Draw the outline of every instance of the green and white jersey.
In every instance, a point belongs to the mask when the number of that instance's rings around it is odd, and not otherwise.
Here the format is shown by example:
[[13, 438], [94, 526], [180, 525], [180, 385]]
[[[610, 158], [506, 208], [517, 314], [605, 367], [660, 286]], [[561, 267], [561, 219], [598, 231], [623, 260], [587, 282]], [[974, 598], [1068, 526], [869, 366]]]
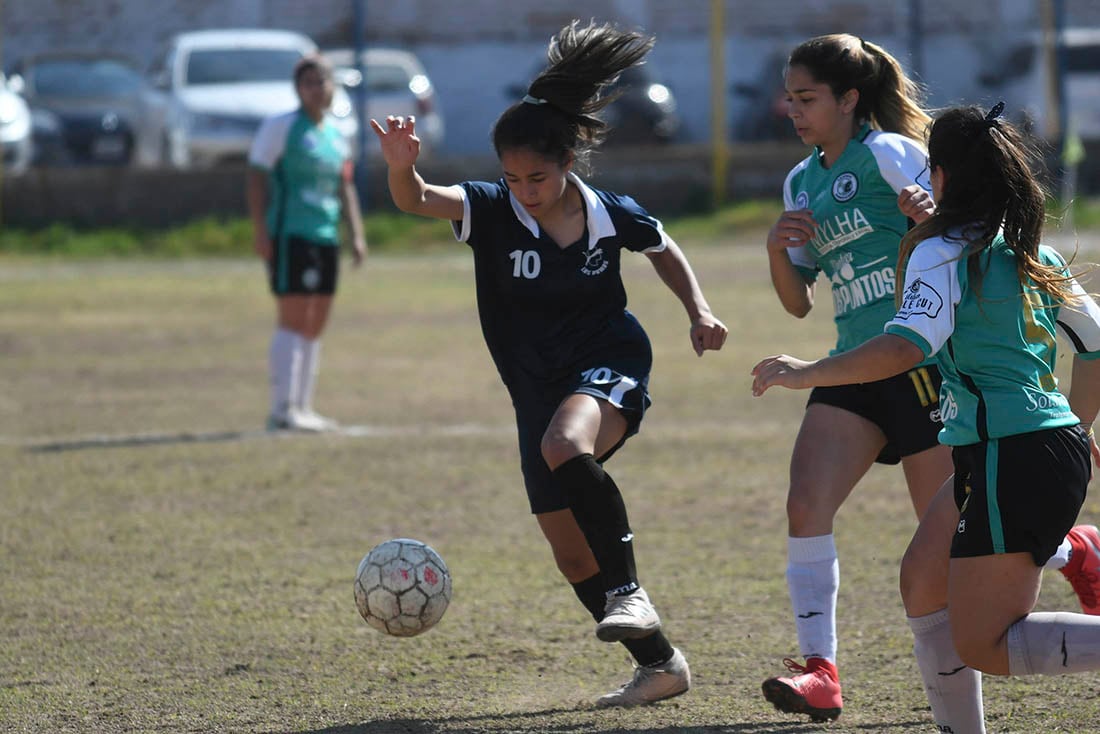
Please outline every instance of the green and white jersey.
[[[1014, 253], [1000, 236], [978, 255], [981, 283], [972, 282], [963, 253], [967, 241], [961, 237], [938, 237], [922, 241], [914, 250], [906, 267], [902, 306], [884, 330], [914, 343], [927, 355], [936, 355], [942, 377], [940, 411], [944, 425], [938, 440], [947, 445], [962, 445], [1079, 423], [1058, 387], [1054, 371], [1056, 355], [1055, 329], [1060, 329], [1083, 359], [1100, 359], [1100, 308], [1074, 280], [1071, 287], [1081, 298], [1081, 304], [1062, 304], [1032, 285], [1021, 287]], [[1050, 247], [1040, 246], [1040, 261], [1065, 270], [1065, 261]]]
[[276, 239], [297, 236], [317, 243], [338, 245], [338, 227], [341, 210], [340, 190], [343, 180], [350, 175], [349, 146], [337, 128], [327, 116], [317, 125], [301, 109], [268, 118], [262, 123], [253, 141], [249, 157], [249, 164], [268, 173], [270, 183], [267, 222], [270, 233]]
[[784, 203], [787, 210], [809, 209], [820, 228], [807, 245], [787, 249], [792, 262], [810, 283], [822, 272], [830, 281], [838, 339], [833, 354], [849, 350], [877, 335], [894, 314], [895, 272], [899, 241], [908, 229], [908, 218], [898, 210], [897, 196], [904, 187], [917, 183], [929, 191], [925, 149], [915, 141], [898, 134], [875, 131], [864, 125], [831, 167], [823, 167], [820, 148], [796, 166], [787, 176], [784, 186]]

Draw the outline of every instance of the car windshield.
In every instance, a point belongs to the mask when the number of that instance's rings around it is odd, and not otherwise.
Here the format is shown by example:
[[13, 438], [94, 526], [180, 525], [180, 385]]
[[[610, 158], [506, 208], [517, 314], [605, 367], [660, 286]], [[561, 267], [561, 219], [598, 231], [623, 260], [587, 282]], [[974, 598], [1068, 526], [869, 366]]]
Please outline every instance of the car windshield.
[[44, 96], [83, 98], [124, 95], [139, 90], [143, 80], [138, 72], [125, 64], [116, 60], [102, 59], [67, 59], [63, 60], [44, 60], [35, 64], [31, 71], [35, 93]]
[[365, 67], [365, 72], [368, 92], [393, 92], [409, 90], [410, 78], [404, 69], [398, 65], [384, 64], [373, 64]]
[[290, 81], [294, 67], [303, 54], [295, 49], [247, 48], [230, 49], [206, 49], [192, 51], [188, 58], [185, 79], [187, 85], [224, 84], [265, 81]]

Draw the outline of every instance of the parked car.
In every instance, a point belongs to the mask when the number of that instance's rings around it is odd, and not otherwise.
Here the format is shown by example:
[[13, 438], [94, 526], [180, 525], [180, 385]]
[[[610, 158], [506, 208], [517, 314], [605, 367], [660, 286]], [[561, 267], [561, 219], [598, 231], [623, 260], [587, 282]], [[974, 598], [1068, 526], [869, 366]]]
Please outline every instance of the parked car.
[[772, 54], [766, 58], [756, 78], [750, 81], [742, 81], [731, 83], [731, 91], [735, 98], [731, 105], [732, 117], [731, 138], [739, 141], [767, 141], [774, 140], [797, 141], [793, 125], [788, 115], [789, 108], [785, 86], [785, 72], [789, 53], [785, 50]]
[[43, 144], [36, 161], [57, 164], [132, 165], [153, 167], [162, 165], [168, 158], [168, 131], [179, 116], [165, 95], [152, 88], [133, 61], [127, 57], [88, 51], [47, 52], [22, 58], [13, 68], [9, 80], [23, 96], [32, 111], [35, 136]]
[[33, 154], [33, 145], [31, 115], [29, 108], [23, 98], [10, 89], [4, 76], [0, 74], [0, 145], [2, 149], [4, 174], [18, 175], [26, 171], [31, 162]]
[[[175, 162], [182, 167], [206, 167], [246, 161], [254, 134], [265, 117], [295, 109], [299, 104], [292, 80], [293, 68], [299, 59], [319, 50], [311, 38], [295, 32], [264, 29], [225, 29], [188, 32], [174, 36], [151, 70], [154, 84], [171, 95], [185, 111], [184, 123], [173, 141]], [[346, 89], [337, 85], [330, 114], [343, 135], [354, 147], [358, 126]]]
[[[624, 70], [616, 82], [607, 89], [606, 94], [619, 96], [599, 114], [610, 127], [605, 145], [632, 145], [663, 144], [673, 142], [679, 134], [681, 123], [674, 94], [671, 89], [662, 82], [659, 72], [650, 62]], [[530, 81], [544, 68], [541, 64], [531, 74], [528, 81], [520, 85], [509, 86], [506, 91], [510, 98], [517, 101], [526, 94]]]
[[[416, 55], [406, 50], [373, 46], [362, 50], [361, 65], [366, 78], [364, 122], [372, 118], [382, 121], [388, 115], [415, 116], [417, 135], [421, 141], [421, 154], [425, 156], [442, 145], [445, 129], [443, 117], [439, 110], [434, 87], [423, 65]], [[354, 49], [332, 49], [324, 51], [325, 55], [337, 70], [337, 78], [354, 102], [363, 82], [361, 73], [355, 66]], [[367, 139], [369, 152], [377, 155], [380, 151], [377, 140], [372, 133]]]

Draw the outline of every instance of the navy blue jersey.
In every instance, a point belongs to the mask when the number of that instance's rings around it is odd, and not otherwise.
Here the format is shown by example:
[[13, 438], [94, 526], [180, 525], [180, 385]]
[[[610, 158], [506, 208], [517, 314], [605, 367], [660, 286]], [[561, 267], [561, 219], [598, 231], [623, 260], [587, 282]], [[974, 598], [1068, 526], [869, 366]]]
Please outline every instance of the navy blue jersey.
[[650, 353], [648, 338], [638, 322], [627, 310], [627, 298], [620, 271], [620, 254], [624, 248], [638, 252], [659, 252], [667, 246], [661, 224], [630, 198], [590, 188], [571, 173], [570, 180], [581, 191], [586, 213], [586, 228], [580, 239], [564, 249], [542, 231], [536, 221], [511, 194], [503, 179], [497, 182], [465, 182], [455, 187], [463, 193], [464, 219], [453, 223], [456, 237], [470, 246], [474, 253], [478, 308], [484, 338], [505, 384], [512, 390], [519, 385], [544, 384], [569, 380], [607, 354]]

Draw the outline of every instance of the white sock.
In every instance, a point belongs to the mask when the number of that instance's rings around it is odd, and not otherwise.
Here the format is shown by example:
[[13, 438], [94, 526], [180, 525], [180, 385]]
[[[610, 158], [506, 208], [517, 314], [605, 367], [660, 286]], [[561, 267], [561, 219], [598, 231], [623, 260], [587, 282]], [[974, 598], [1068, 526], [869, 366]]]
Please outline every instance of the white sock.
[[833, 534], [804, 538], [788, 537], [788, 565], [786, 574], [802, 656], [806, 658], [815, 657], [823, 658], [835, 664], [837, 655], [836, 606], [839, 583], [839, 564]]
[[914, 634], [914, 651], [937, 731], [959, 734], [981, 734], [985, 733], [981, 673], [964, 664], [955, 649], [947, 610], [943, 609], [925, 616], [906, 618]]
[[320, 343], [319, 339], [310, 340], [297, 335], [298, 343], [301, 354], [301, 367], [298, 374], [297, 395], [297, 407], [306, 412], [310, 412], [312, 408], [312, 402], [316, 379], [319, 370], [320, 348]]
[[1068, 564], [1071, 553], [1071, 543], [1066, 537], [1053, 555], [1047, 561], [1044, 567], [1045, 569], [1058, 570], [1062, 569]]
[[298, 334], [287, 329], [277, 328], [271, 340], [269, 351], [269, 374], [271, 397], [271, 414], [284, 416], [295, 403], [301, 354], [298, 349]]
[[1059, 612], [1055, 613], [1032, 613], [1012, 625], [1008, 630], [1007, 641], [1009, 656], [1009, 672], [1013, 675], [1073, 673], [1100, 670], [1100, 617], [1077, 613]]

